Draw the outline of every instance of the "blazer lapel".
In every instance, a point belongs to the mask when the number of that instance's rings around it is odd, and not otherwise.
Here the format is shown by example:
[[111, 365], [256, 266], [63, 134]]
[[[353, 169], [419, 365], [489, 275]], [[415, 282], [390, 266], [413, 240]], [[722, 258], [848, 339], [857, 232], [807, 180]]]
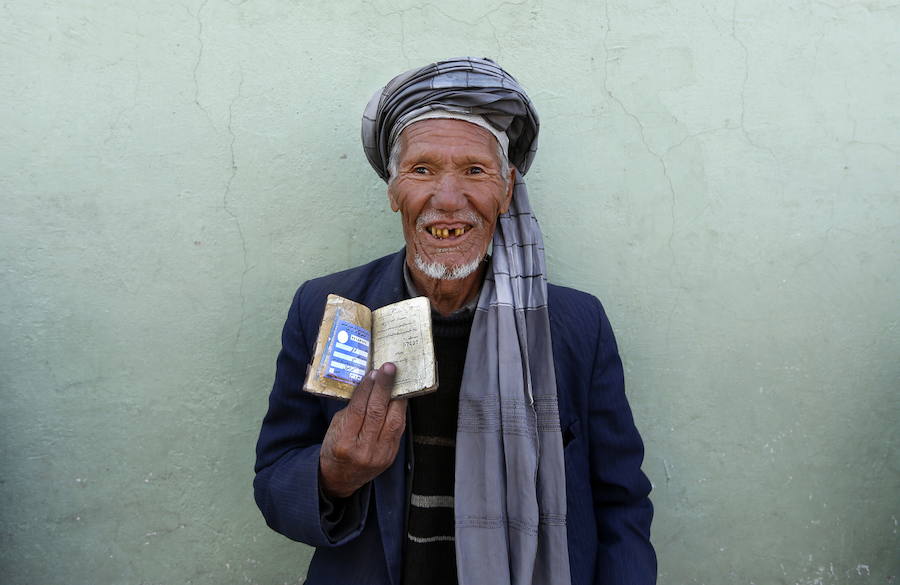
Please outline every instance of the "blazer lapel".
[[365, 303], [370, 309], [375, 310], [389, 304], [406, 299], [406, 293], [403, 272], [403, 265], [405, 261], [405, 247], [389, 259], [385, 269], [380, 273], [373, 275], [373, 281], [366, 296]]

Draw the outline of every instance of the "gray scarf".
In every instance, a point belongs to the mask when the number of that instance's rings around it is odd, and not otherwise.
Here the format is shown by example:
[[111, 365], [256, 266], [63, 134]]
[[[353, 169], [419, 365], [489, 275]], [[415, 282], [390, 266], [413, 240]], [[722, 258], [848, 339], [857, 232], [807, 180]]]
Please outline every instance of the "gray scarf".
[[362, 119], [362, 141], [369, 163], [385, 181], [390, 148], [406, 121], [434, 109], [479, 115], [509, 138], [509, 158], [518, 171], [510, 210], [500, 216], [493, 240], [492, 262], [480, 294], [470, 336], [460, 395], [456, 450], [455, 497], [455, 541], [460, 585], [569, 585], [570, 579], [567, 541], [565, 471], [547, 305], [547, 284], [542, 236], [522, 178], [536, 154], [539, 121], [533, 105], [516, 80], [489, 59], [463, 58], [436, 63], [398, 75], [372, 97]]

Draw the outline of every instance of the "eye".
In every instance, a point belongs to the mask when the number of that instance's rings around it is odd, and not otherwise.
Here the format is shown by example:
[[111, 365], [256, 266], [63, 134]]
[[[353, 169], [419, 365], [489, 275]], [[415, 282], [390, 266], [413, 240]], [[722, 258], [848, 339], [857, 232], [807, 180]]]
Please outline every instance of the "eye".
[[418, 166], [413, 167], [412, 172], [416, 174], [427, 174], [429, 170], [425, 167], [420, 165]]
[[478, 166], [472, 166], [470, 167], [469, 167], [467, 172], [471, 175], [482, 174], [484, 173], [484, 169], [482, 167]]

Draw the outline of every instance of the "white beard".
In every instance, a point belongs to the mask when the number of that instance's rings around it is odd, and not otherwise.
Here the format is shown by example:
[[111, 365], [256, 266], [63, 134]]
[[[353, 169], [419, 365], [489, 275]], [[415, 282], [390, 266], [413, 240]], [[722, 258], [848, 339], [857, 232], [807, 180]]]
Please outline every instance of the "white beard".
[[[439, 280], [460, 280], [469, 276], [478, 269], [483, 257], [466, 264], [457, 266], [450, 266], [436, 262], [427, 262], [417, 253], [414, 259], [416, 267], [428, 277]], [[439, 220], [456, 221], [461, 221], [477, 228], [483, 226], [483, 219], [470, 209], [454, 214], [446, 214], [432, 209], [426, 211], [416, 219], [416, 230], [422, 234], [426, 233], [424, 225]]]
[[477, 270], [481, 262], [481, 259], [472, 260], [472, 262], [457, 266], [449, 266], [435, 262], [428, 263], [418, 254], [416, 254], [414, 260], [417, 268], [426, 275], [431, 278], [439, 280], [460, 280], [469, 276]]

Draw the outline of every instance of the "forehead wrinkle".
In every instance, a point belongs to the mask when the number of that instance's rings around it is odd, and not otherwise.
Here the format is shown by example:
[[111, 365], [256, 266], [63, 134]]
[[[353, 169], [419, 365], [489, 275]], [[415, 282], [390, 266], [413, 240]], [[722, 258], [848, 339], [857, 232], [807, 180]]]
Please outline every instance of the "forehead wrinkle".
[[497, 143], [496, 137], [483, 127], [461, 120], [437, 118], [433, 118], [415, 122], [403, 129], [400, 136], [425, 133], [436, 134], [459, 134], [467, 132], [473, 132], [483, 140], [488, 141], [492, 144]]
[[[400, 147], [400, 160], [404, 161], [411, 155], [419, 160], [445, 158], [436, 154], [434, 150], [447, 152], [451, 158], [462, 159], [466, 162], [482, 162], [487, 159], [499, 166], [496, 149], [498, 145], [497, 139], [484, 128], [464, 121], [454, 120], [432, 119], [414, 123], [403, 129], [398, 139]], [[483, 150], [483, 153], [473, 153], [474, 149]], [[429, 148], [429, 144], [434, 145], [436, 149]]]
[[486, 150], [482, 152], [475, 152], [467, 145], [456, 144], [438, 149], [429, 148], [426, 141], [415, 143], [406, 142], [401, 147], [400, 163], [409, 164], [415, 162], [421, 162], [433, 164], [446, 164], [453, 167], [463, 167], [475, 164], [496, 169], [500, 169], [500, 162], [494, 149]]

